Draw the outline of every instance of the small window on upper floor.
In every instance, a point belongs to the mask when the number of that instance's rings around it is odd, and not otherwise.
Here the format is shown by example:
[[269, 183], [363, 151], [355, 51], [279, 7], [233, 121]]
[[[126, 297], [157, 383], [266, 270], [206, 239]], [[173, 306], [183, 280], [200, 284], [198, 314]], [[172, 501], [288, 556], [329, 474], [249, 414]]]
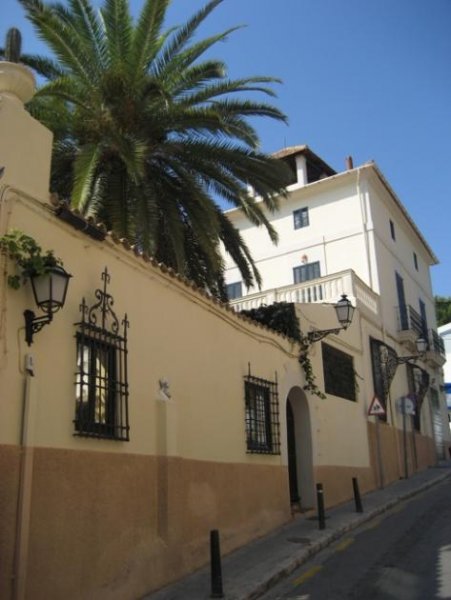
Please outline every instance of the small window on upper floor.
[[415, 252], [413, 252], [413, 259], [415, 268], [418, 272], [418, 260], [417, 256]]
[[394, 240], [396, 240], [395, 227], [394, 223], [390, 218], [389, 224], [390, 222], [390, 228], [391, 238]]
[[321, 277], [320, 268], [320, 261], [309, 263], [293, 268], [293, 273], [294, 283], [300, 283]]
[[228, 299], [231, 300], [238, 298], [242, 296], [242, 282], [233, 282], [235, 283], [227, 284], [226, 287], [226, 291]]
[[293, 211], [293, 215], [294, 229], [297, 229], [309, 226], [309, 218], [308, 207], [303, 207], [303, 208]]

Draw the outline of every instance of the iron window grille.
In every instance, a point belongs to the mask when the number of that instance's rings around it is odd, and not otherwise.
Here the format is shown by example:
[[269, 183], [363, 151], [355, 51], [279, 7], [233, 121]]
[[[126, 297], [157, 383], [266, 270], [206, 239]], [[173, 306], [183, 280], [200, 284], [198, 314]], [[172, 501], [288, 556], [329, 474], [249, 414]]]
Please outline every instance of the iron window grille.
[[[390, 347], [380, 340], [370, 338], [370, 342], [372, 366], [374, 391], [375, 394], [385, 409], [385, 414], [378, 417], [380, 421], [387, 421], [387, 402], [390, 386], [395, 374], [397, 366], [397, 355], [394, 349]], [[387, 357], [386, 361], [382, 360], [383, 347], [386, 347]]]
[[407, 374], [409, 394], [414, 397], [415, 403], [415, 413], [413, 417], [413, 422], [415, 430], [421, 432], [421, 411], [423, 402], [429, 387], [430, 379], [429, 373], [417, 365], [406, 363], [407, 370]]
[[308, 206], [300, 209], [293, 211], [293, 215], [294, 229], [298, 229], [303, 228], [309, 226], [309, 217]]
[[280, 435], [278, 389], [277, 376], [274, 382], [252, 376], [249, 369], [249, 374], [244, 378], [245, 382], [245, 417], [247, 453], [273, 454], [280, 454]]
[[75, 377], [76, 400], [75, 425], [75, 435], [79, 436], [111, 439], [125, 441], [129, 441], [128, 396], [127, 355], [127, 331], [129, 324], [126, 313], [121, 323], [122, 332], [118, 318], [112, 308], [114, 301], [111, 295], [107, 293], [107, 286], [110, 282], [110, 276], [106, 268], [102, 274], [103, 290], [98, 289], [94, 292], [98, 301], [89, 309], [84, 297], [80, 306], [81, 321], [77, 324], [76, 340], [77, 346], [77, 369]]
[[352, 356], [333, 347], [325, 343], [322, 343], [322, 350], [323, 368], [325, 388], [326, 393], [330, 394], [356, 402], [356, 388], [353, 357]]

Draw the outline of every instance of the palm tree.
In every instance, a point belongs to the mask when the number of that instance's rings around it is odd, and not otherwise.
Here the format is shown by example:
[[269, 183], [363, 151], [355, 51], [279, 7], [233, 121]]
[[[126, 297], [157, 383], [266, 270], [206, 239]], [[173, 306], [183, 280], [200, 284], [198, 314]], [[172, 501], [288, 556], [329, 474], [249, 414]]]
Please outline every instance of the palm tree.
[[[278, 80], [268, 77], [228, 79], [224, 62], [203, 56], [218, 42], [226, 39], [234, 28], [201, 40], [193, 39], [199, 26], [223, 0], [211, 0], [181, 27], [164, 28], [164, 20], [170, 0], [145, 0], [140, 16], [133, 22], [127, 0], [106, 0], [98, 12], [88, 0], [67, 0], [67, 4], [47, 4], [38, 0], [19, 0], [40, 36], [48, 45], [57, 59], [23, 56], [22, 60], [34, 68], [45, 80], [29, 109], [55, 133], [52, 180], [53, 188], [86, 216], [94, 216], [116, 232], [220, 297], [224, 297], [223, 264], [219, 247], [220, 240], [237, 265], [246, 286], [260, 283], [260, 277], [246, 245], [228, 218], [218, 207], [219, 198], [231, 207], [240, 207], [252, 223], [266, 227], [272, 240], [276, 241], [276, 234], [264, 215], [263, 206], [272, 211], [277, 208], [277, 196], [283, 192], [288, 177], [284, 165], [258, 150], [259, 138], [249, 119], [260, 115], [285, 122], [285, 116], [271, 104], [249, 100], [246, 93], [255, 91], [275, 96], [270, 84]], [[252, 186], [261, 203], [247, 189]]]

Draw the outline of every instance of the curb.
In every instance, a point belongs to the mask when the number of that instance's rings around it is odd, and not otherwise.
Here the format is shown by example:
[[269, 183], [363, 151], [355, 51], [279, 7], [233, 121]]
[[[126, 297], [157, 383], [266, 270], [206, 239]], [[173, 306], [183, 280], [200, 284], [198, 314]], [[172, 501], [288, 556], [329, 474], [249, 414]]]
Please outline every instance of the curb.
[[346, 533], [357, 528], [375, 517], [388, 511], [389, 509], [403, 501], [425, 491], [451, 477], [451, 472], [447, 472], [431, 481], [426, 482], [413, 490], [409, 490], [399, 495], [380, 506], [373, 508], [370, 512], [362, 514], [357, 517], [351, 522], [340, 527], [339, 529], [332, 531], [322, 539], [313, 544], [303, 552], [302, 556], [294, 557], [288, 565], [280, 568], [277, 572], [272, 574], [268, 579], [260, 583], [251, 591], [244, 595], [234, 595], [229, 597], [228, 600], [256, 600], [299, 567], [306, 563], [310, 558], [329, 546]]

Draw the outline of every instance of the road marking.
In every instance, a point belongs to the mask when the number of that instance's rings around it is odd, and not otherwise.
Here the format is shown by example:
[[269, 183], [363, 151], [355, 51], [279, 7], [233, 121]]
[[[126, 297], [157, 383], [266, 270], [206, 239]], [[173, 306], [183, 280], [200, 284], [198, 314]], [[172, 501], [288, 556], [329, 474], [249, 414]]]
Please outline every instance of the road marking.
[[354, 538], [346, 538], [335, 547], [335, 550], [338, 551], [343, 551], [347, 549], [355, 540]]
[[388, 511], [388, 514], [391, 514], [400, 512], [405, 509], [405, 504], [401, 504], [393, 508]]
[[363, 530], [368, 530], [373, 529], [380, 525], [380, 524], [382, 520], [381, 518], [377, 518], [379, 519], [375, 519], [374, 521], [367, 525], [363, 527]]
[[314, 566], [305, 573], [293, 581], [292, 580], [292, 584], [296, 586], [301, 584], [308, 580], [318, 573], [324, 567], [321, 565], [318, 565]]

